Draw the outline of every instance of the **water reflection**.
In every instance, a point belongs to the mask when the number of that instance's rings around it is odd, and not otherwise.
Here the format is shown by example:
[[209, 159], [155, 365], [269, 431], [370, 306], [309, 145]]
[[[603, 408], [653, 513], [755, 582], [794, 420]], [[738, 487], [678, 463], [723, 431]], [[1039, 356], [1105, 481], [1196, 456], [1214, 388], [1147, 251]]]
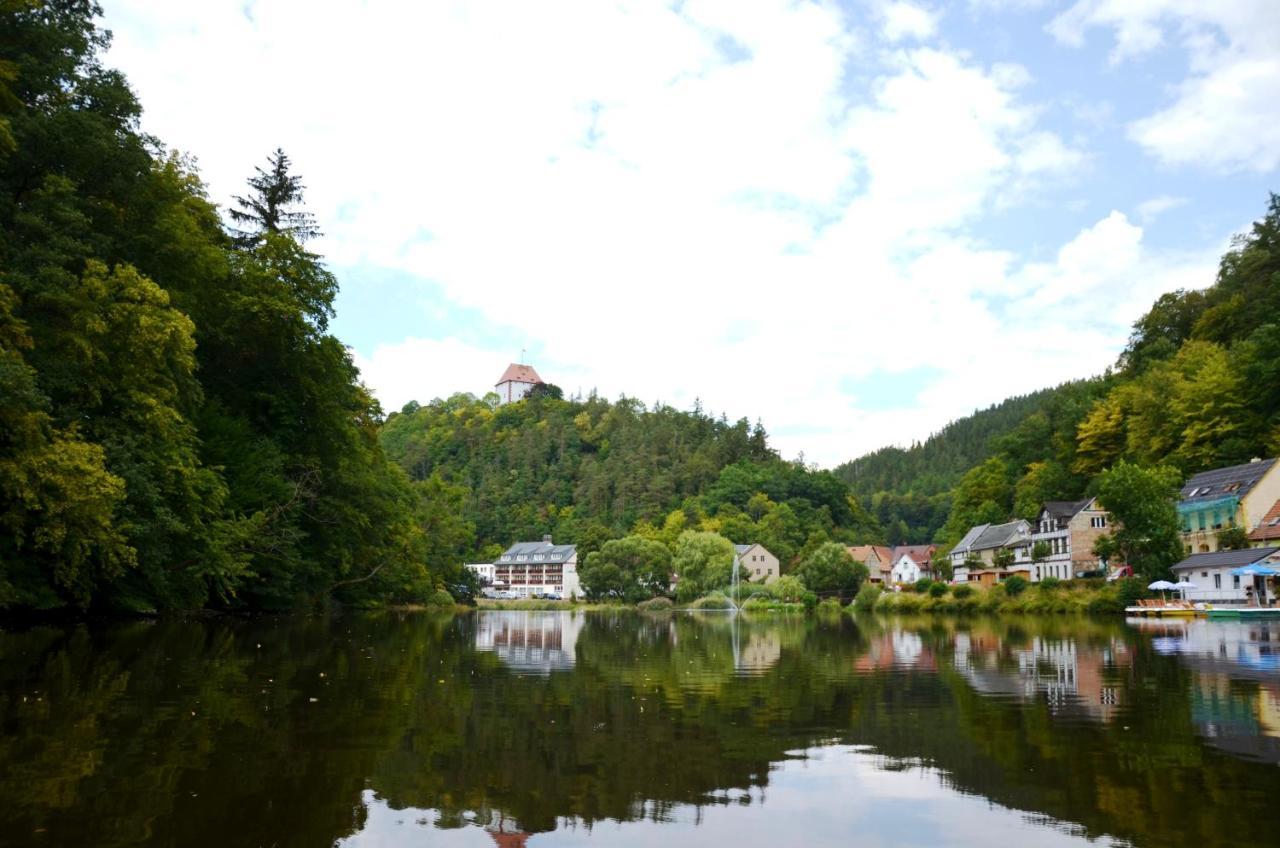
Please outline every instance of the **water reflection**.
[[[1274, 800], [1280, 789], [1280, 671], [1275, 666], [1276, 624], [1192, 621], [1133, 626], [1116, 621], [1014, 619], [887, 621], [877, 619], [504, 612], [448, 618], [385, 614], [321, 618], [166, 622], [0, 631], [0, 845], [407, 845], [640, 844], [844, 845], [854, 836], [871, 843], [981, 845], [1004, 838], [1021, 844], [1274, 845]], [[1227, 816], [1206, 798], [1230, 800]]]

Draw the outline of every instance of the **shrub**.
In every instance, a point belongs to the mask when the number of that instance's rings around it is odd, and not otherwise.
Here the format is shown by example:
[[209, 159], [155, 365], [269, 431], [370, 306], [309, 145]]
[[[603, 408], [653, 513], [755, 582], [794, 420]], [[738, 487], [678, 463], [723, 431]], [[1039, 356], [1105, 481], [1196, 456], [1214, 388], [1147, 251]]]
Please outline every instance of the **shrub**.
[[1051, 591], [1058, 588], [1063, 585], [1063, 581], [1059, 578], [1050, 576], [1041, 579], [1037, 585], [1041, 591]]
[[947, 594], [948, 590], [947, 584], [940, 582], [935, 582], [929, 587], [928, 591], [931, 597], [939, 598]]
[[796, 602], [800, 601], [805, 591], [803, 583], [793, 575], [783, 575], [766, 584], [765, 589], [771, 593], [774, 597], [785, 602]]
[[437, 590], [425, 600], [425, 605], [435, 607], [451, 607], [455, 605], [455, 600], [446, 589], [441, 588]]
[[857, 611], [871, 611], [875, 606], [882, 593], [881, 588], [869, 583], [865, 583], [860, 589], [854, 601], [854, 606]]
[[810, 591], [804, 593], [801, 599], [802, 602], [806, 611], [812, 611], [816, 608], [818, 601], [816, 594]]
[[1145, 597], [1148, 592], [1141, 578], [1130, 577], [1117, 581], [1117, 597], [1123, 607], [1133, 606], [1139, 600]]
[[841, 609], [841, 604], [839, 598], [833, 597], [822, 600], [817, 606], [817, 611], [823, 613], [838, 613]]
[[1014, 598], [1021, 594], [1029, 585], [1027, 580], [1019, 575], [1016, 574], [1007, 578], [1003, 583], [1004, 591], [1009, 597]]
[[674, 605], [670, 599], [662, 596], [657, 596], [641, 602], [637, 605], [637, 609], [650, 612], [667, 611], [673, 609]]
[[952, 588], [952, 595], [957, 599], [963, 599], [971, 597], [974, 593], [974, 588], [970, 585], [966, 583], [964, 584], [958, 584]]
[[929, 592], [933, 582], [930, 578], [921, 578], [913, 585], [913, 591], [923, 594]]
[[733, 605], [729, 598], [720, 592], [714, 592], [706, 596], [698, 599], [690, 605], [690, 609], [701, 610], [728, 609], [732, 609]]

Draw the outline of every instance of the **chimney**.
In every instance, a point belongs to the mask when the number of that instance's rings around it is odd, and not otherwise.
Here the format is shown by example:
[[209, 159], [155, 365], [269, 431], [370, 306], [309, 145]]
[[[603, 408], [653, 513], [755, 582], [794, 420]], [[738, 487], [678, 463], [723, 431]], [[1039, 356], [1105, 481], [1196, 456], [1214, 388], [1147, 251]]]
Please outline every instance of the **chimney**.
[[552, 534], [547, 534], [542, 537], [543, 538], [543, 542], [548, 544], [552, 544]]

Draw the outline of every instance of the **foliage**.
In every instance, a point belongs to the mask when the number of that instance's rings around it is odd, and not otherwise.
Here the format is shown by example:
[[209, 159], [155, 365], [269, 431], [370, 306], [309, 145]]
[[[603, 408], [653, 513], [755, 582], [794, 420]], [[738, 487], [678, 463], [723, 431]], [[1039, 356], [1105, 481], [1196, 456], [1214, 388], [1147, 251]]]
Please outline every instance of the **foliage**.
[[[362, 386], [344, 345], [326, 332], [338, 284], [317, 256], [304, 250], [281, 218], [241, 250], [230, 240], [189, 159], [164, 154], [158, 141], [138, 131], [139, 106], [122, 75], [100, 65], [109, 36], [95, 26], [96, 3], [68, 2], [6, 3], [0, 19], [0, 233], [0, 524], [0, 607], [87, 607], [140, 610], [202, 607], [286, 607], [334, 598], [357, 604], [427, 598], [457, 563], [417, 526], [418, 494], [377, 445], [380, 410]], [[467, 547], [465, 528], [451, 536]]]
[[821, 594], [834, 594], [851, 597], [857, 593], [861, 584], [867, 580], [868, 572], [865, 563], [855, 562], [845, 545], [829, 541], [821, 545], [800, 564], [795, 574], [808, 590]]
[[975, 590], [971, 585], [965, 583], [953, 586], [951, 591], [953, 596], [958, 599], [962, 599], [967, 598], [973, 595]]
[[922, 594], [928, 593], [934, 582], [929, 578], [925, 577], [918, 580], [910, 587], [910, 590]]
[[638, 536], [629, 536], [622, 539], [608, 541], [597, 551], [590, 553], [579, 569], [579, 576], [588, 600], [619, 598], [629, 603], [636, 603], [666, 592], [671, 582], [672, 568], [672, 554], [666, 546], [658, 542]]
[[1019, 575], [1014, 574], [1006, 578], [1002, 583], [1005, 593], [1010, 597], [1016, 597], [1026, 590], [1029, 584], [1027, 580]]
[[652, 612], [658, 612], [669, 611], [674, 608], [674, 604], [670, 598], [663, 596], [658, 596], [642, 601], [637, 605], [637, 609], [641, 611]]
[[730, 582], [734, 552], [733, 543], [715, 533], [697, 531], [684, 531], [678, 540], [672, 565], [678, 577], [677, 590], [677, 600], [686, 601], [702, 596], [715, 589], [726, 586]]
[[1217, 546], [1218, 550], [1243, 550], [1250, 547], [1250, 542], [1247, 531], [1243, 527], [1231, 526], [1218, 531], [1216, 535]]
[[1053, 576], [1046, 576], [1039, 581], [1036, 585], [1038, 589], [1043, 592], [1049, 592], [1057, 589], [1061, 586], [1063, 582], [1060, 578]]
[[1033, 563], [1042, 563], [1048, 559], [1052, 554], [1052, 549], [1049, 543], [1043, 540], [1035, 541], [1031, 548], [1030, 556]]
[[1109, 535], [1117, 555], [1137, 573], [1149, 581], [1166, 577], [1170, 567], [1181, 558], [1183, 549], [1179, 536], [1179, 520], [1175, 505], [1182, 476], [1176, 469], [1165, 466], [1145, 468], [1122, 460], [1099, 477], [1098, 497], [1114, 517], [1113, 531]]
[[776, 598], [785, 602], [798, 602], [806, 590], [804, 585], [795, 575], [785, 575], [766, 585], [766, 589]]
[[862, 612], [873, 610], [883, 590], [878, 586], [869, 582], [865, 582], [859, 590], [854, 600], [853, 604], [855, 609]]
[[999, 548], [993, 552], [992, 559], [992, 563], [995, 568], [1003, 570], [1012, 567], [1016, 562], [1016, 554], [1011, 548]]
[[303, 203], [304, 187], [299, 176], [290, 173], [291, 162], [282, 149], [278, 148], [268, 156], [268, 170], [255, 167], [256, 175], [248, 180], [250, 195], [233, 197], [236, 205], [227, 212], [234, 222], [248, 227], [235, 233], [241, 244], [252, 245], [268, 233], [288, 235], [299, 242], [321, 235], [312, 213], [298, 207]]
[[948, 584], [941, 582], [933, 582], [929, 588], [928, 591], [931, 597], [938, 598], [948, 593]]

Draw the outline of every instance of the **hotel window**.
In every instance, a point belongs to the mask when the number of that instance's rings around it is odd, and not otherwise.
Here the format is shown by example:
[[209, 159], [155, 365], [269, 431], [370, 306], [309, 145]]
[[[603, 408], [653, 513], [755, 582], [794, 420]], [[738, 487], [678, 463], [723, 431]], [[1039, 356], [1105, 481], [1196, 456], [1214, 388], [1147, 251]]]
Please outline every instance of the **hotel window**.
[[1233, 589], [1239, 590], [1240, 586], [1240, 575], [1233, 575]]
[[1221, 573], [1214, 573], [1214, 589], [1221, 589]]
[[1091, 518], [1091, 527], [1096, 528], [1102, 528], [1106, 527], [1106, 520], [1105, 516], [1095, 516]]

